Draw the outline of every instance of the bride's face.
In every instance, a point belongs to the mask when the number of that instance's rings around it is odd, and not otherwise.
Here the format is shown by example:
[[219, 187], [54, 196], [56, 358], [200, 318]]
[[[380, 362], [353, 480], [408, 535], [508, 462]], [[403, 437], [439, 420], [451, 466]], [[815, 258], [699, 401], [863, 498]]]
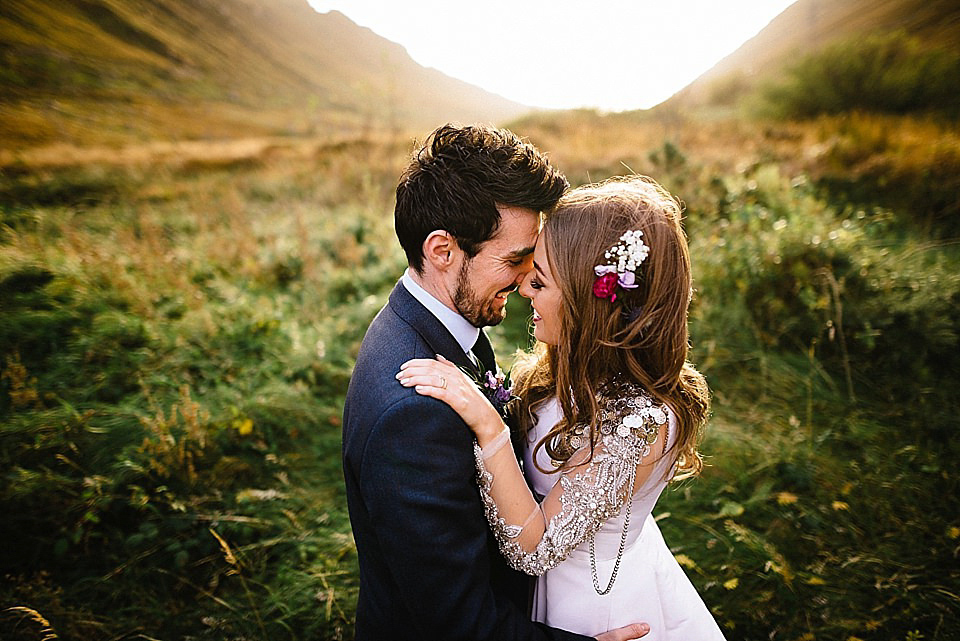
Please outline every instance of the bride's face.
[[521, 295], [530, 299], [533, 309], [534, 336], [537, 340], [550, 345], [556, 345], [560, 338], [562, 293], [559, 286], [555, 280], [548, 263], [544, 236], [542, 233], [537, 242], [534, 253], [534, 267], [525, 277], [518, 290]]

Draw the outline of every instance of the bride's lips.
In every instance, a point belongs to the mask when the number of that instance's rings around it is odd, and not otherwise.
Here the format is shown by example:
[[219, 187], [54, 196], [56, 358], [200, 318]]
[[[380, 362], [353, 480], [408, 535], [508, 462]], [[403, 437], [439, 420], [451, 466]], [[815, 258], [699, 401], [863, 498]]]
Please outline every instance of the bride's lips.
[[535, 309], [533, 312], [533, 322], [536, 323], [543, 319]]

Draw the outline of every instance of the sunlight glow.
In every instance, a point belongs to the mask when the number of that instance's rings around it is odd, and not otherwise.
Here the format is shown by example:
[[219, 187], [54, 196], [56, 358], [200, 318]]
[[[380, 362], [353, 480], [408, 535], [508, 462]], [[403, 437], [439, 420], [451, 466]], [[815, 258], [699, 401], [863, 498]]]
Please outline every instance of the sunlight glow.
[[681, 89], [757, 33], [794, 0], [603, 0], [593, 3], [551, 0], [487, 0], [483, 3], [367, 0], [308, 0], [317, 11], [339, 10], [354, 22], [404, 46], [416, 62], [528, 106], [556, 108], [594, 107], [612, 111], [653, 107]]

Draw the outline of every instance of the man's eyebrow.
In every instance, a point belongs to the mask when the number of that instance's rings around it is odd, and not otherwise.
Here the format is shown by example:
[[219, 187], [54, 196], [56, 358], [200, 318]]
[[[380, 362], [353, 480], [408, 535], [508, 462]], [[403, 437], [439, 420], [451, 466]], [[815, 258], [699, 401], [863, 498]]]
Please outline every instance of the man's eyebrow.
[[520, 249], [514, 250], [503, 257], [507, 260], [512, 260], [517, 259], [524, 258], [534, 252], [535, 248], [534, 246], [531, 246]]

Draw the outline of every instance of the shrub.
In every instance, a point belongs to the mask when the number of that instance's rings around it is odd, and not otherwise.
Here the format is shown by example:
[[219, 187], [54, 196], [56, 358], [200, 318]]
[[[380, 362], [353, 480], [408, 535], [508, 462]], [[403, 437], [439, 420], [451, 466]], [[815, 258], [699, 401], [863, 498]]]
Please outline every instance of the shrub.
[[[910, 422], [931, 436], [944, 436], [950, 420], [945, 409], [958, 401], [953, 387], [942, 383], [960, 368], [957, 339], [960, 332], [960, 279], [956, 258], [941, 252], [936, 245], [912, 240], [892, 249], [877, 242], [888, 234], [890, 213], [847, 210], [839, 215], [816, 198], [809, 186], [791, 186], [769, 165], [731, 190], [729, 216], [716, 221], [711, 234], [694, 238], [696, 288], [700, 292], [693, 316], [695, 339], [707, 349], [707, 358], [723, 367], [739, 368], [739, 358], [756, 359], [758, 354], [777, 353], [806, 364], [833, 389], [850, 398], [862, 396], [923, 411]], [[734, 369], [724, 369], [724, 375], [735, 378]]]
[[960, 56], [955, 52], [927, 45], [903, 32], [894, 32], [839, 42], [805, 58], [789, 69], [787, 81], [766, 87], [766, 101], [771, 112], [782, 117], [793, 118], [807, 118], [820, 114], [840, 113], [855, 110], [901, 114], [923, 111], [935, 111], [954, 118], [960, 115], [960, 96], [955, 89], [960, 83]]

